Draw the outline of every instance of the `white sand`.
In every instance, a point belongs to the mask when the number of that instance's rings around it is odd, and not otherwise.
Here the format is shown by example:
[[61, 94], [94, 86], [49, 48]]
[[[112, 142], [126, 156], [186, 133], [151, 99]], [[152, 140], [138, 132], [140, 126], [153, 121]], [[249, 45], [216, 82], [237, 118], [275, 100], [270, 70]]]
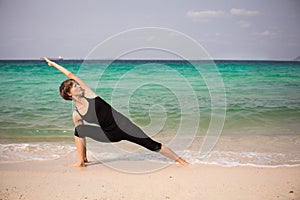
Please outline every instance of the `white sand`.
[[5, 164], [0, 164], [0, 199], [41, 199], [45, 200], [62, 199], [136, 199], [203, 199], [207, 200], [212, 199], [247, 199], [255, 200], [280, 199], [284, 200], [289, 199], [300, 199], [300, 167], [259, 168], [255, 167], [226, 167], [202, 165], [195, 165], [188, 167], [184, 167], [174, 164], [166, 168], [151, 173], [135, 174], [120, 172], [107, 167], [99, 163], [93, 162], [87, 167], [82, 169], [78, 168], [68, 167], [73, 160], [74, 156], [52, 161], [40, 161]]

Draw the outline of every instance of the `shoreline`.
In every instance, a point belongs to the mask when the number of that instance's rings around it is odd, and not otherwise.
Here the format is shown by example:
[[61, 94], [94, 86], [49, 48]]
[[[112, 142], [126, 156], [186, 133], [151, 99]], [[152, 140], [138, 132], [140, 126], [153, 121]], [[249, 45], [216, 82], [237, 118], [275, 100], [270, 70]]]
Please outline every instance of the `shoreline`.
[[[0, 164], [0, 198], [3, 199], [106, 199], [257, 199], [296, 199], [300, 197], [300, 167], [279, 167], [275, 168], [253, 167], [248, 166], [240, 167], [226, 167], [196, 164], [188, 167], [179, 166], [178, 164], [172, 164], [162, 169], [148, 173], [135, 174], [122, 172], [112, 169], [101, 163], [91, 160], [91, 163], [85, 168], [79, 168], [69, 167], [69, 164], [76, 160], [76, 154], [74, 152], [69, 155], [56, 160], [23, 162], [19, 163]], [[140, 163], [144, 161], [132, 161], [128, 165], [134, 165]]]
[[[204, 159], [201, 154], [201, 145], [203, 145], [203, 137], [195, 137], [189, 147], [183, 146], [190, 142], [183, 138], [176, 144], [170, 142], [172, 138], [166, 137], [154, 137], [156, 140], [168, 145], [172, 149], [180, 156], [193, 164], [229, 167], [241, 166], [250, 167], [263, 167], [267, 168], [288, 167], [300, 166], [299, 147], [300, 138], [296, 136], [280, 136], [274, 137], [266, 136], [221, 136], [214, 148]], [[20, 139], [7, 141], [0, 144], [0, 163], [4, 164], [9, 163], [17, 163], [31, 161], [44, 161], [57, 159], [76, 152], [76, 148], [72, 137], [67, 140], [63, 140], [57, 141], [44, 139], [43, 142], [34, 139], [25, 141]], [[101, 143], [88, 139], [87, 144], [88, 155], [94, 156], [94, 160], [107, 161], [115, 160], [134, 161], [142, 161], [149, 160], [153, 162], [161, 162], [166, 165], [173, 162], [158, 154], [156, 155], [137, 145], [131, 144], [126, 141], [115, 143]]]

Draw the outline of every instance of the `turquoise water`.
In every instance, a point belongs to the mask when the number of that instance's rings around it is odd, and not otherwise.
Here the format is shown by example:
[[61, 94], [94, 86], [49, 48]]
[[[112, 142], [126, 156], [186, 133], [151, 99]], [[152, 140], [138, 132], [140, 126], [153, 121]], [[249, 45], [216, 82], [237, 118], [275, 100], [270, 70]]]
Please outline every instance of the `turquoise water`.
[[[101, 96], [118, 110], [130, 117], [134, 122], [146, 130], [150, 135], [165, 136], [171, 137], [178, 129], [181, 123], [186, 127], [186, 131], [195, 130], [199, 137], [204, 136], [208, 129], [212, 116], [211, 112], [212, 106], [211, 93], [204, 76], [199, 75], [198, 71], [189, 63], [180, 61], [123, 61], [115, 62], [108, 66], [106, 62], [87, 62], [82, 65], [84, 61], [60, 61], [59, 63], [83, 79]], [[222, 136], [253, 136], [299, 137], [300, 101], [300, 62], [252, 61], [215, 61], [223, 81], [226, 98], [226, 118], [222, 132]], [[58, 87], [65, 77], [56, 70], [48, 66], [42, 61], [0, 61], [0, 101], [2, 109], [0, 111], [0, 139], [2, 144], [27, 143], [43, 140], [48, 142], [71, 141], [73, 132], [72, 115], [73, 106], [71, 102], [62, 100], [58, 92]], [[204, 73], [208, 73], [212, 82], [220, 80], [213, 76], [219, 74], [214, 71], [208, 70]], [[196, 67], [204, 69], [207, 65], [199, 61]], [[295, 148], [299, 153], [299, 144], [296, 142]], [[103, 74], [99, 74], [99, 69], [104, 70]], [[199, 123], [199, 129], [194, 125]], [[223, 92], [222, 88], [218, 92]]]

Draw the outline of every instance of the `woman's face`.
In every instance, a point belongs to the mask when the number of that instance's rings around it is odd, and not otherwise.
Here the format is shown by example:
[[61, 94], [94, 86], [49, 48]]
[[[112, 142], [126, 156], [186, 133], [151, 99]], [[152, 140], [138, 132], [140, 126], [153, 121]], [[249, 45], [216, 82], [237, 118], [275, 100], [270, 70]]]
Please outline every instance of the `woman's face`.
[[75, 81], [71, 89], [70, 90], [70, 95], [73, 96], [82, 96], [84, 95], [84, 91], [82, 87], [81, 89], [81, 86], [76, 82]]

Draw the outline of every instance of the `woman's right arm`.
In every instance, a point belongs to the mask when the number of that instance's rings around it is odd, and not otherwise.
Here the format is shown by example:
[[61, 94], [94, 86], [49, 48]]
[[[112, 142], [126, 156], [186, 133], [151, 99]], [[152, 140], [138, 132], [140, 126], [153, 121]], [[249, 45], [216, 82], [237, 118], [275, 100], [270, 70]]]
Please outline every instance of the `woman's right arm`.
[[83, 120], [82, 119], [76, 111], [73, 111], [73, 117], [72, 115], [74, 126], [75, 124], [75, 127], [83, 124]]

